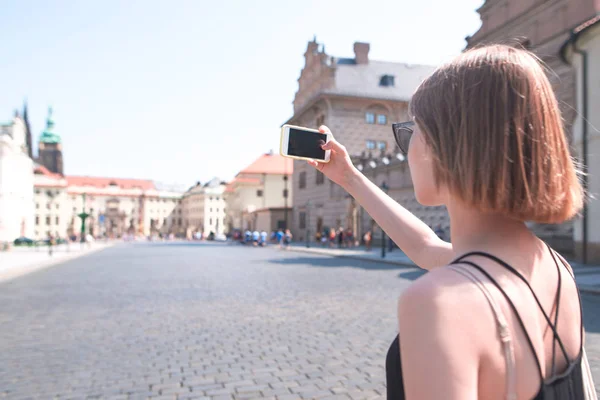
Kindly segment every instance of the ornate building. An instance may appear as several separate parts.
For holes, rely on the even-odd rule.
[[[272,153],[268,153],[261,156],[250,165],[238,173],[226,189],[226,203],[227,207],[226,220],[228,231],[239,230],[257,230],[271,232],[278,229],[284,229],[291,225],[292,217],[291,198],[293,194],[292,186],[289,181],[294,169],[292,160]]]
[[[217,178],[214,178],[202,186],[199,182],[188,190],[183,196],[182,203],[183,214],[186,236],[191,238],[194,234],[201,233],[205,236],[209,235],[211,232],[217,235],[222,235],[227,231],[225,223],[226,204],[225,199],[225,190],[227,183]]]
[[[592,146],[591,141],[598,136],[592,133],[598,129],[589,128],[590,135],[583,135],[584,123],[581,118],[584,113],[583,100],[585,90],[594,90],[593,80],[587,80],[587,86],[583,85],[583,75],[579,55],[572,52],[572,38],[595,23],[600,11],[600,3],[596,0],[552,0],[548,1],[532,0],[487,0],[478,10],[483,24],[475,34],[467,38],[468,47],[489,43],[499,43],[519,44],[536,53],[550,69],[548,75],[559,98],[565,124],[573,149],[573,155],[582,162],[586,161],[589,169],[590,184],[588,188],[592,196],[597,196],[600,190],[600,186],[596,183],[600,172],[600,160],[596,157],[588,157]],[[532,229],[541,237],[552,244],[556,249],[568,255],[574,255],[579,261],[600,262],[600,229],[592,226],[591,222],[600,220],[600,212],[598,202],[593,200],[582,214],[581,218],[561,225],[532,224]],[[596,114],[588,113],[588,120]],[[577,118],[579,126],[574,125]],[[593,67],[588,71],[596,71]],[[589,180],[584,176],[584,182]]]
[[[7,123],[0,124],[0,244],[10,242],[21,236],[31,237],[34,231],[33,214],[33,162],[29,155],[30,150],[27,144],[27,130],[24,119],[16,113],[14,119]]]
[[[344,144],[352,156],[368,158],[394,152],[395,145],[390,123],[408,120],[408,102],[419,83],[435,69],[430,66],[416,65],[370,60],[369,55],[370,45],[366,43],[354,43],[354,58],[340,58],[328,56],[314,39],[309,43],[305,55],[305,65],[298,80],[299,87],[294,100],[294,115],[286,123],[314,128],[324,124],[331,129],[337,140]],[[294,236],[300,240],[305,240],[307,235],[313,239],[315,232],[330,228],[353,228],[349,223],[348,208],[339,206],[346,195],[339,187],[303,161],[295,161],[293,178]],[[357,232],[364,233],[364,225]],[[410,204],[403,204],[413,211]]]
[[[46,128],[41,135],[39,142],[38,155],[38,163],[47,168],[50,172],[64,175],[63,157],[62,150],[62,141],[60,136],[54,132],[54,122],[52,114],[52,107],[49,107],[48,112],[48,116],[46,122]]]

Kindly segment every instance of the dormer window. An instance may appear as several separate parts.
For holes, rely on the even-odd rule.
[[[384,75],[380,78],[380,82],[379,85],[385,87],[393,87],[394,85],[394,78],[396,78],[392,75]]]
[[[117,183],[114,181],[112,181],[109,183],[109,187],[118,187]]]

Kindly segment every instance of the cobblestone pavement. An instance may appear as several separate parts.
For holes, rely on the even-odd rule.
[[[0,284],[0,397],[15,399],[45,398],[180,399],[366,399],[385,398],[384,355],[396,332],[395,308],[398,296],[404,288],[420,275],[416,270],[346,259],[221,244],[179,244],[122,245]],[[600,382],[600,296],[585,295],[584,300],[589,357],[593,365],[596,382]]]

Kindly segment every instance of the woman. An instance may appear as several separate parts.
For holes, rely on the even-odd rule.
[[[353,167],[346,149],[334,139],[322,147],[332,152],[329,164],[309,162],[352,195],[415,263],[429,272],[401,294],[398,305],[399,335],[390,348],[386,362],[388,399],[582,399],[582,363],[583,330],[578,293],[570,267],[562,258],[528,230],[524,222],[560,223],[574,217],[582,207],[584,194],[570,155],[556,98],[540,64],[529,52],[504,46],[490,46],[465,52],[450,63],[439,68],[418,87],[410,104],[411,123],[394,124],[394,134],[400,148],[406,152],[417,201],[426,206],[446,205],[450,216],[452,243],[444,242],[424,223],[385,194]]]

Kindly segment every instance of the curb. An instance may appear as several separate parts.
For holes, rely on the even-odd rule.
[[[592,285],[577,285],[581,293],[591,294],[600,296],[600,288]]]
[[[415,268],[419,269],[420,268],[411,262],[406,262],[391,260],[383,258],[375,259],[377,258],[359,256],[355,255],[337,254],[330,254],[309,248],[304,248],[288,247],[289,251],[293,251],[301,253],[308,253],[331,257],[352,259],[361,261],[377,263],[381,263],[393,265],[398,265],[398,266]]]
[[[89,249],[87,251],[79,253],[73,253],[61,259],[47,259],[41,262],[34,262],[24,266],[9,268],[5,271],[0,271],[0,284],[29,274],[38,271],[59,265],[63,263],[95,253],[112,247],[116,244],[113,243],[100,247]]]
[[[376,259],[369,257],[363,257],[354,255],[336,254],[330,254],[316,250],[312,250],[309,248],[301,248],[289,247],[289,251],[293,251],[301,253],[308,253],[331,257],[352,259],[362,261],[395,265],[420,269],[420,268],[413,263],[398,261],[391,260],[387,259]],[[577,284],[578,288],[581,293],[596,295],[600,295],[600,288],[593,285]]]

